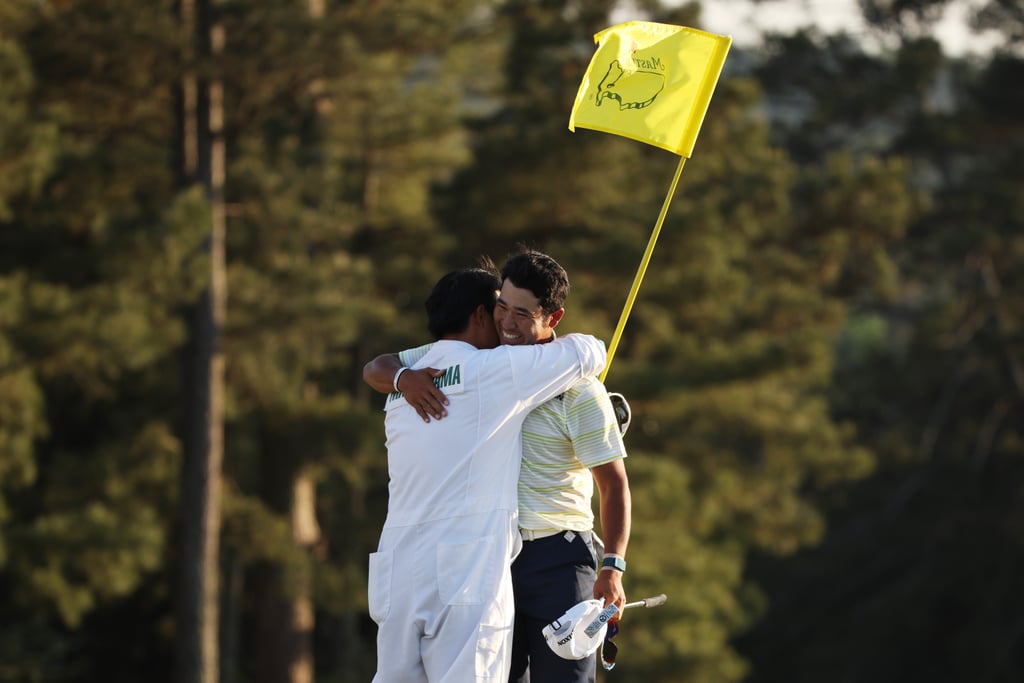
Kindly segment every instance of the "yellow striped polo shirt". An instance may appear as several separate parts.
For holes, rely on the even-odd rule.
[[[535,408],[527,417],[522,428],[523,458],[518,487],[520,526],[525,529],[539,531],[554,529],[589,530],[593,527],[592,501],[594,482],[589,469],[627,456],[605,386],[595,376],[580,380],[563,394]]]

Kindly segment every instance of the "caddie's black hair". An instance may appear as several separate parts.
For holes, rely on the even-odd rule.
[[[496,290],[500,289],[501,283],[494,271],[483,268],[463,268],[449,272],[437,282],[425,302],[429,332],[437,339],[465,331],[471,316],[480,305],[484,305],[489,313],[493,314],[496,301]]]

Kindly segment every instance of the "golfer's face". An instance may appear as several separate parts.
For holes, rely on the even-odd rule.
[[[494,313],[495,323],[501,343],[512,345],[532,344],[550,339],[553,334],[551,324],[553,316],[544,314],[537,298],[530,290],[514,286],[509,280],[505,280],[500,291]]]

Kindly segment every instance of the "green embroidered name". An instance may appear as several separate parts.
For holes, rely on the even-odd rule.
[[[461,384],[461,366],[457,364],[446,369],[445,374],[434,379],[434,383],[438,388],[442,388],[454,385]]]

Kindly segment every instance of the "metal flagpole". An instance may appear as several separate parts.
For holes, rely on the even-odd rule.
[[[624,328],[642,281],[673,197],[686,161],[686,156],[680,156],[680,160],[666,197],[637,272],[619,320],[610,345],[607,351],[607,360],[606,365],[599,378],[603,383],[609,370]]]

